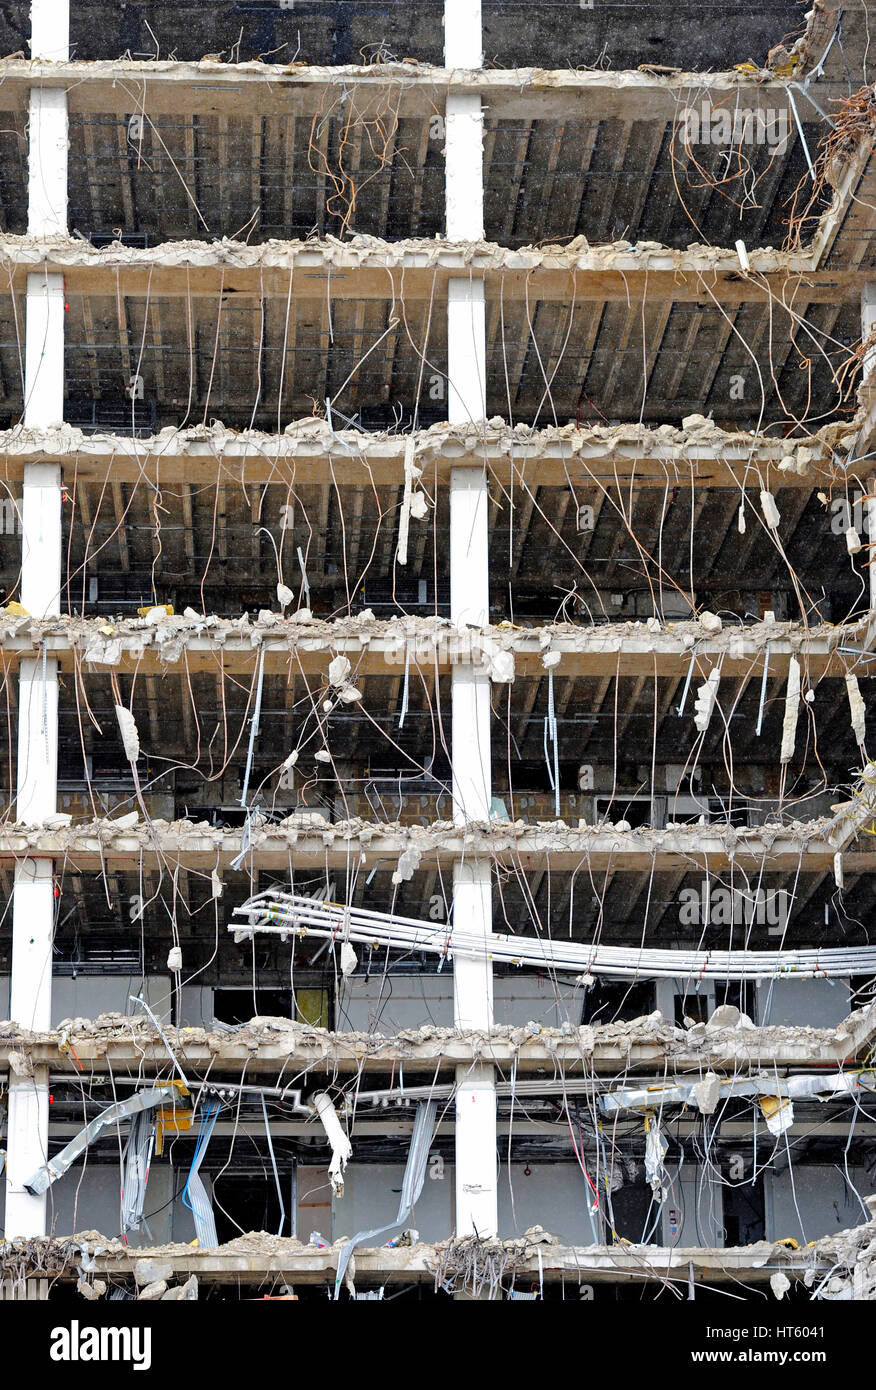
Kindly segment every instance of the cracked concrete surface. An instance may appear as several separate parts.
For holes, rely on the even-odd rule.
[[[695,1025],[688,1030],[675,1027],[658,1012],[627,1022],[550,1028],[533,1022],[520,1026],[498,1025],[488,1033],[427,1024],[387,1037],[377,1033],[333,1032],[281,1018],[256,1018],[234,1030],[166,1027],[165,1034],[175,1054],[189,1068],[209,1066],[211,1076],[246,1063],[248,1071],[269,1071],[281,1066],[291,1085],[294,1065],[310,1072],[390,1069],[398,1062],[432,1072],[482,1060],[529,1071],[559,1067],[616,1075],[618,1070],[667,1063],[677,1072],[729,1068],[735,1074],[762,1065],[804,1065],[815,1062],[841,1062],[854,1057],[876,1034],[876,1004],[854,1012],[834,1029],[799,1026],[737,1027]],[[73,1072],[87,1064],[99,1070],[102,1062],[167,1069],[169,1058],[154,1028],[145,1017],[110,1013],[93,1020],[69,1018],[47,1033],[33,1033],[10,1021],[0,1022],[0,1066],[17,1064],[10,1053]]]

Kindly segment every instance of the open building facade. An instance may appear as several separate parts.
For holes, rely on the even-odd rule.
[[[869,679],[876,656],[876,162],[876,11],[868,0],[725,5],[425,0],[242,1],[35,0],[1,7],[0,58],[0,758],[4,787],[0,842],[1,1287],[3,1298],[506,1297],[613,1299],[788,1292],[791,1298],[872,1298],[876,1280],[874,1093],[876,782]]]

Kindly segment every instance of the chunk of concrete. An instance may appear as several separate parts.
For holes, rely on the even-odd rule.
[[[167,1285],[166,1280],[162,1279],[145,1286],[138,1294],[138,1299],[142,1301],[154,1301],[162,1299],[167,1289]]]

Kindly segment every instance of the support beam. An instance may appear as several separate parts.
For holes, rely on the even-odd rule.
[[[256,117],[293,116],[308,120],[327,109],[345,89],[359,111],[381,111],[387,84],[394,85],[399,116],[433,116],[436,101],[454,93],[481,94],[498,120],[600,120],[672,122],[686,105],[733,106],[770,115],[787,109],[787,79],[759,72],[665,73],[625,71],[620,81],[616,69],[505,67],[482,68],[466,56],[471,47],[467,20],[481,5],[473,3],[449,32],[456,64],[441,68],[422,62],[384,62],[361,65],[304,66],[253,62],[218,63],[209,55],[199,62],[157,58],[33,63],[18,57],[0,58],[0,111],[20,111],[26,99],[23,93],[37,82],[68,89],[74,114],[97,114],[130,109],[132,89],[138,93],[137,105],[154,121],[163,116],[239,116],[242,109]],[[826,111],[849,94],[846,81],[828,78],[817,83],[817,98]],[[836,207],[824,242],[840,215]],[[856,183],[854,170],[844,185]]]
[[[492,423],[479,432],[478,453],[498,486],[521,488],[514,533],[520,534],[522,520],[534,510],[533,478],[541,487],[579,486],[600,489],[605,483],[664,487],[668,475],[679,490],[752,487],[751,478],[778,466],[784,457],[798,449],[808,450],[809,467],[782,474],[781,488],[811,491],[831,481],[835,453],[844,453],[857,441],[858,425],[829,426],[819,434],[775,439],[750,432],[710,430],[706,436],[665,425],[656,428],[635,424],[559,429],[549,426],[521,439],[508,424]],[[293,435],[236,432],[218,424],[138,439],[106,433],[91,435],[69,426],[64,430],[0,431],[0,475],[10,484],[19,482],[27,461],[59,461],[81,481],[101,485],[109,469],[114,483],[179,484],[191,518],[191,478],[205,467],[215,467],[227,481],[248,486],[283,481],[322,485],[330,456],[337,487],[361,487],[363,465],[376,485],[402,485],[407,435],[367,436],[353,430],[329,432],[327,422],[318,421]],[[415,459],[426,463],[437,484],[445,482],[452,468],[469,459],[467,418],[461,426],[437,425],[414,432]]]
[[[495,1071],[491,1065],[481,1063],[457,1070],[456,1123],[456,1235],[494,1236],[498,1228]],[[488,621],[489,598],[487,477],[485,468],[468,464],[452,470],[450,486],[450,559],[451,619],[455,625]],[[458,824],[489,819],[491,800],[490,697],[489,676],[463,664],[454,669],[452,679],[452,750],[454,819]],[[486,332],[484,283],[470,276],[448,281],[448,419],[452,425],[486,420]],[[446,221],[448,238],[473,241],[483,236],[482,110],[480,96],[448,95],[446,110]],[[453,925],[487,936],[492,932],[492,886],[489,860],[464,857],[454,863]],[[457,1027],[489,1031],[493,1023],[493,968],[488,960],[457,959],[454,963],[454,1020]],[[480,4],[465,0],[445,0],[445,65],[477,69],[482,65]]]
[[[66,93],[59,89],[33,88],[30,99],[30,138],[28,196],[28,233],[34,237],[66,237],[68,118]]]
[[[445,0],[444,11],[444,60],[446,69],[476,70],[483,67],[481,0]]]
[[[52,939],[54,922],[53,861],[47,858],[26,858],[15,863],[10,1016],[26,1028],[47,1028],[51,1020]],[[23,660],[19,676],[17,814],[19,821],[38,825],[57,811],[58,663],[43,652],[41,658]],[[36,1066],[30,1076],[9,1075],[8,1146],[5,1224],[6,1238],[46,1235],[46,1194],[34,1196],[24,1190],[24,1182],[47,1158],[49,1096],[47,1068]],[[60,614],[62,544],[60,467],[56,464],[30,463],[23,469],[21,603],[36,617]],[[64,379],[64,285],[62,275],[30,273],[27,288],[25,363],[25,426],[42,430],[63,423]],[[64,91],[33,88],[30,103],[29,201],[28,224],[30,233],[41,237],[67,234],[67,99]],[[32,57],[66,60],[69,29],[69,0],[32,0]]]
[[[69,62],[70,0],[31,0],[31,31],[30,44],[31,58],[36,61],[48,61],[54,63]]]

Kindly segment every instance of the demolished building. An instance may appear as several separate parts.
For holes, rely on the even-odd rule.
[[[846,1300],[876,1297],[876,941],[876,766],[867,706],[876,647],[876,171],[868,6],[821,0],[707,8],[456,0],[434,3],[31,0],[0,12],[0,504],[3,814],[0,829],[0,1158],[0,1298],[384,1298],[646,1299],[664,1293]]]

